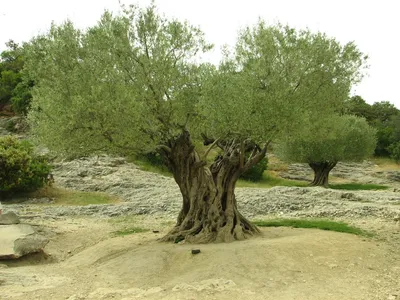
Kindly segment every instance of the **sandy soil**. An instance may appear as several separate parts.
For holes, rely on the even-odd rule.
[[[157,241],[170,225],[171,219],[144,217],[135,217],[135,226],[152,229],[148,232],[117,237],[113,233],[124,225],[118,221],[89,218],[71,218],[48,220],[32,220],[39,230],[51,240],[46,248],[46,252],[15,261],[7,261],[0,265],[0,299],[69,299],[205,299],[272,299],[276,300],[291,299],[372,299],[400,299],[400,255],[399,246],[380,237],[372,239],[327,231],[284,228],[264,228],[262,236],[244,241],[227,244],[194,245],[186,244],[164,244]],[[191,250],[195,248],[201,250],[200,254],[192,255]],[[160,233],[152,233],[155,228]]]

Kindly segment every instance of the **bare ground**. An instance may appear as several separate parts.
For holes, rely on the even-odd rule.
[[[150,231],[117,238],[113,232],[122,228],[120,223],[112,220],[89,218],[67,218],[42,221],[38,220],[31,221],[40,230],[51,239],[45,254],[38,254],[16,261],[8,261],[0,267],[0,299],[193,299],[277,299],[400,299],[400,256],[397,235],[392,234],[400,225],[384,222],[372,223],[379,235],[375,239],[327,231],[284,228],[270,228],[262,230],[262,236],[244,241],[227,244],[194,245],[186,244],[165,244],[157,241],[172,223],[171,219],[146,216],[136,216],[133,223]],[[199,248],[202,253],[195,255],[191,254],[192,248]],[[151,231],[160,230],[159,234]]]
[[[44,252],[17,260],[0,263],[0,299],[76,300],[81,299],[238,299],[312,300],[337,299],[400,300],[400,217],[399,170],[378,170],[371,164],[344,166],[337,171],[338,178],[367,183],[371,181],[391,185],[394,189],[387,191],[340,191],[304,188],[237,189],[240,210],[253,219],[284,217],[326,217],[347,222],[376,234],[373,238],[316,230],[277,228],[262,229],[263,235],[246,241],[227,244],[194,245],[186,244],[165,244],[157,241],[173,224],[181,202],[178,188],[171,178],[140,171],[132,165],[119,160],[89,160],[66,163],[55,172],[56,181],[65,187],[88,191],[102,191],[118,196],[124,202],[114,205],[94,205],[79,207],[62,207],[40,204],[37,199],[30,203],[8,205],[7,209],[16,211],[25,222],[33,225],[50,240]],[[148,228],[148,232],[115,237],[115,231],[132,227]],[[308,170],[302,166],[296,166],[293,174]],[[191,254],[192,248],[200,248],[201,254]]]

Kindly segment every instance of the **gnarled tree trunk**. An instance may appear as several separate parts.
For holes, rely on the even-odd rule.
[[[329,172],[336,166],[337,162],[317,162],[313,163],[309,163],[309,166],[313,169],[314,173],[314,179],[311,184],[311,186],[319,186],[328,187],[328,184]]]
[[[234,142],[219,144],[224,150],[224,154],[218,157],[210,167],[206,167],[205,158],[201,158],[195,150],[188,132],[184,130],[181,135],[168,142],[168,146],[163,148],[163,155],[181,191],[183,200],[182,208],[178,216],[176,225],[162,240],[178,242],[182,240],[199,243],[218,242],[227,242],[235,240],[242,240],[249,236],[259,233],[259,229],[238,212],[234,191],[236,182],[241,174],[262,159],[266,153],[266,149],[261,149],[257,147],[247,159],[243,154],[243,145]]]

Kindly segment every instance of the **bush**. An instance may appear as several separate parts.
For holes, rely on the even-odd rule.
[[[262,179],[264,171],[267,169],[268,161],[268,160],[265,156],[259,163],[255,165],[250,169],[246,172],[242,174],[240,178],[246,180],[256,182],[260,181]]]
[[[148,153],[140,154],[138,158],[142,160],[147,162],[153,166],[160,167],[164,167],[164,163],[162,158],[160,154],[156,152],[146,152]]]
[[[33,147],[29,142],[23,141],[21,142],[10,136],[0,137],[0,197],[8,196],[17,192],[25,192],[37,190],[42,187],[47,183],[49,174],[51,169],[45,158],[37,157],[33,154]]]
[[[400,163],[400,142],[395,143],[391,144],[388,148],[389,154],[390,152],[390,157],[396,161],[396,163]]]
[[[11,102],[13,111],[19,114],[26,116],[31,105],[32,97],[31,93],[31,89],[33,86],[33,81],[21,81],[14,89],[12,95]]]

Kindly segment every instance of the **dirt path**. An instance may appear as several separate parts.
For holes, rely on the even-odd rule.
[[[60,220],[33,221],[51,240],[45,251],[51,256],[35,255],[17,262],[8,262],[0,268],[0,299],[70,299],[244,299],[323,299],[400,299],[400,254],[393,245],[379,239],[367,239],[353,235],[315,230],[280,228],[263,229],[263,236],[245,241],[228,244],[194,245],[161,244],[156,241],[167,229],[170,219],[146,217],[135,217],[135,225],[151,229],[159,229],[160,233],[147,232],[117,238],[111,233],[123,226],[119,222],[90,218],[67,218]],[[190,253],[192,248],[201,248],[201,253],[195,256]]]

